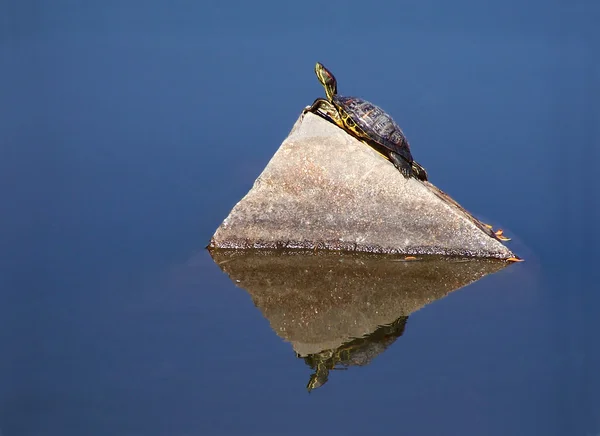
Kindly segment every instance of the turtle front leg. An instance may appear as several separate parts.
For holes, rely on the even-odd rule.
[[[389,157],[391,161],[394,165],[402,174],[407,179],[413,176],[413,172],[411,164],[403,158],[398,154],[390,151]]]
[[[321,98],[317,98],[312,105],[308,106],[303,110],[302,115],[306,114],[307,112],[311,112],[316,114],[320,116],[323,114],[330,118],[333,122],[341,128],[344,128],[343,122],[336,107],[329,101],[325,99]]]
[[[323,106],[332,106],[330,102],[328,100],[321,98],[317,98],[310,106],[306,106],[303,111],[303,115],[304,114],[308,112],[312,112],[314,113],[318,110]]]

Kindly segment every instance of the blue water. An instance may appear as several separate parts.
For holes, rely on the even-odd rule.
[[[600,435],[600,330],[597,256],[599,219],[597,169],[600,126],[599,5],[593,2],[499,2],[495,7],[472,1],[344,2],[159,2],[40,2],[10,0],[0,5],[0,435],[294,435],[298,434],[529,435]],[[272,328],[245,290],[236,286],[204,250],[214,230],[255,181],[305,105],[324,93],[311,70],[318,59],[337,75],[340,93],[365,97],[392,113],[410,140],[414,157],[427,168],[431,181],[469,209],[513,238],[509,245],[526,259],[429,305],[410,316],[403,335],[367,365],[334,372],[326,384],[308,394],[305,387],[312,370]]]

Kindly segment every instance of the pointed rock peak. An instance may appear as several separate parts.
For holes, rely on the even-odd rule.
[[[317,115],[308,113],[300,118],[245,197],[239,201],[211,238],[210,248],[301,248],[342,250],[383,253],[455,255],[507,259],[516,257],[490,229],[478,221],[446,194],[430,183],[406,178],[385,158],[376,151]]]

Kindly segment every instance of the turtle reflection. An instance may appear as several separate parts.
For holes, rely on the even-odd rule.
[[[303,357],[297,356],[303,358],[306,364],[310,366],[314,371],[309,380],[306,388],[309,392],[324,385],[328,380],[330,371],[335,370],[346,370],[350,367],[355,366],[367,366],[377,356],[382,353],[399,337],[403,334],[408,317],[401,317],[390,325],[381,327],[371,334],[364,338],[358,338],[344,344],[340,347],[334,350],[324,350],[318,353]]]

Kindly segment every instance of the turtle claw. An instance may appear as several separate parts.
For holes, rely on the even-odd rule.
[[[389,158],[394,165],[401,173],[406,179],[410,178],[413,174],[412,166],[404,159],[399,155],[393,152],[389,153]]]
[[[410,178],[413,172],[405,168],[403,168],[399,170],[406,179]]]

